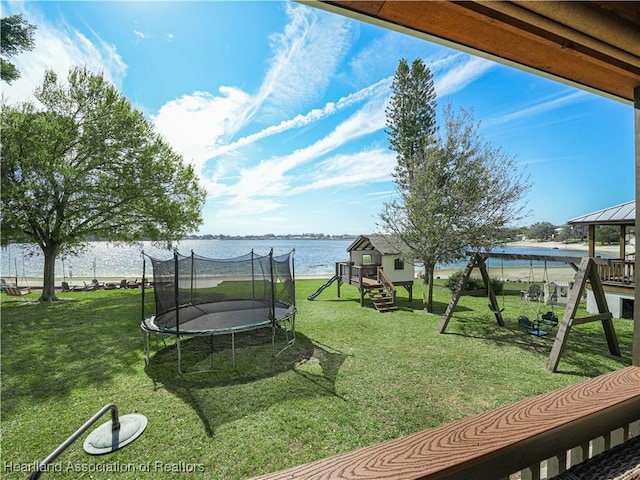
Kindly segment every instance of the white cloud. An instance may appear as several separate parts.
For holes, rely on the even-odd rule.
[[[297,150],[286,156],[271,159],[260,162],[257,166],[240,170],[240,180],[233,186],[234,194],[243,198],[259,196],[282,195],[290,189],[290,184],[295,181],[295,177],[286,175],[299,167],[315,160],[348,143],[384,128],[386,120],[384,111],[387,100],[386,95],[377,95],[354,114],[335,127],[333,131],[325,137],[302,149]]]
[[[274,55],[270,62],[270,68],[256,97],[257,104],[262,106],[261,118],[272,120],[290,116],[293,112],[312,104],[324,93],[332,77],[348,51],[350,46],[350,23],[345,17],[327,14],[311,7],[286,3],[285,7],[289,22],[282,33],[273,34],[269,40]]]
[[[560,97],[554,96],[541,99],[537,103],[524,108],[520,108],[516,111],[497,116],[482,123],[486,126],[493,126],[511,122],[532,116],[539,115],[569,105],[585,100],[589,99],[590,95],[584,91],[575,91],[568,94],[564,94]]]
[[[138,30],[134,30],[134,35],[142,39],[146,39],[151,38],[142,32]]]
[[[287,195],[296,195],[301,193],[333,187],[347,187],[391,180],[391,174],[396,164],[395,154],[387,149],[375,149],[362,151],[349,155],[339,154],[321,162],[315,168],[313,173],[308,176],[304,185],[290,190]]]
[[[318,109],[314,109],[307,113],[298,115],[291,119],[285,120],[276,125],[270,126],[258,132],[239,139],[234,142],[215,149],[210,154],[211,158],[233,151],[241,147],[246,146],[270,136],[284,132],[291,129],[303,127],[319,121],[345,108],[361,102],[371,96],[387,92],[391,81],[390,77],[381,80],[358,91],[341,98],[336,102],[329,102],[322,108]]]
[[[303,104],[311,102],[317,93],[324,91],[334,71],[342,59],[348,46],[348,22],[341,17],[324,13],[309,7],[286,4],[289,23],[281,34],[274,35],[271,40],[274,54],[262,85],[254,95],[229,86],[220,87],[218,96],[201,92],[196,92],[171,101],[164,105],[153,118],[156,127],[179,153],[193,162],[202,170],[207,159],[222,153],[300,124],[313,121],[316,117],[329,114],[331,109],[343,107],[327,104],[324,111],[314,110],[305,118],[298,116],[263,130],[254,137],[237,140],[229,147],[228,142],[238,131],[255,120],[256,114],[263,118],[282,117],[284,112],[299,108]],[[227,174],[228,168],[224,168],[222,173],[216,168],[217,173],[209,181],[209,188],[219,188],[215,176]],[[344,103],[354,103],[357,99],[346,98]]]
[[[7,16],[14,14],[22,13],[28,22],[37,26],[34,37],[35,43],[34,49],[14,57],[12,61],[21,72],[21,78],[9,85],[3,85],[2,92],[5,99],[10,103],[25,101],[33,101],[33,91],[42,83],[46,69],[55,71],[61,78],[65,78],[71,67],[84,66],[94,72],[102,74],[104,78],[119,88],[128,68],[114,46],[104,41],[95,34],[90,38],[62,22],[54,24],[42,16],[37,10],[28,8],[29,4],[16,4],[18,8],[11,8],[13,4],[9,3],[2,6],[11,10],[2,13]]]
[[[496,64],[488,60],[482,58],[469,56],[462,56],[463,61],[449,69],[442,75],[434,80],[434,85],[438,97],[443,97],[461,90],[469,84],[486,73],[487,71],[496,66]],[[448,60],[453,59],[450,56]]]
[[[243,110],[250,101],[250,96],[241,90],[233,87],[220,87],[218,97],[206,92],[196,92],[171,101],[162,106],[157,115],[152,117],[156,129],[187,161],[192,161],[199,171],[203,169],[205,163],[210,157],[209,151],[217,145],[222,144],[234,133],[233,118]]]

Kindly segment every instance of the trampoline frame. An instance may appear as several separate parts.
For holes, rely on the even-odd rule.
[[[173,285],[175,302],[173,308],[159,315],[158,318],[174,312],[176,320],[176,328],[164,328],[156,324],[156,313],[148,317],[145,312],[145,290],[150,288],[145,281],[142,285],[142,314],[141,329],[144,335],[145,366],[150,364],[150,338],[152,334],[161,337],[175,337],[177,350],[177,368],[179,373],[183,375],[181,360],[182,362],[181,337],[213,336],[231,334],[232,368],[236,366],[235,341],[235,334],[250,331],[271,327],[272,331],[272,344],[273,356],[276,357],[289,348],[295,343],[295,317],[296,313],[295,298],[295,273],[293,265],[294,249],[288,254],[291,267],[291,276],[294,286],[291,304],[276,300],[275,284],[279,277],[274,274],[273,248],[269,254],[270,273],[268,279],[271,285],[271,298],[267,300],[247,299],[226,300],[218,302],[214,301],[194,304],[190,303],[179,304],[178,252],[174,252],[174,276]],[[255,308],[242,308],[205,312],[205,306],[219,306],[223,304],[232,304],[236,302],[247,302],[264,305],[268,313],[264,317],[260,316],[261,320],[248,323],[240,322],[234,325],[220,328],[200,329],[185,329],[180,326],[180,312],[186,309],[196,309],[202,311],[204,315],[195,316],[192,320],[200,319],[205,316],[215,316],[229,312],[234,313],[251,310],[255,312]],[[277,352],[275,338],[277,330],[284,330],[286,337],[286,345]],[[143,261],[143,278],[146,278],[146,255],[142,251]],[[203,260],[218,260],[198,257]],[[191,252],[192,263],[195,253]],[[193,279],[191,279],[191,288],[193,291]],[[253,251],[250,252],[253,260]]]

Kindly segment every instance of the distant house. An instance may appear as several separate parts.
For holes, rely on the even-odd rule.
[[[620,237],[619,258],[609,260],[608,265],[599,265],[598,270],[609,309],[613,316],[617,318],[633,318],[635,287],[634,277],[635,259],[635,235],[632,241],[628,241],[627,228],[635,227],[636,201],[631,201],[574,218],[566,222],[571,225],[581,225],[588,226],[589,256],[594,258],[597,239],[597,226],[617,226],[620,230],[619,239]],[[587,288],[587,312],[593,313],[598,311],[593,292]]]
[[[403,258],[398,237],[377,234],[359,235],[347,249],[349,256],[349,262],[336,262],[336,275],[339,279],[339,285],[346,283],[359,287],[361,295],[361,305],[364,304],[365,295],[369,296],[378,310],[383,311],[396,310],[396,292],[398,285],[403,287],[409,292],[409,301],[413,300],[412,291],[415,272],[413,263]]]

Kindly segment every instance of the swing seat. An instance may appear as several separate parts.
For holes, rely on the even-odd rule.
[[[496,308],[494,305],[490,304],[488,304],[489,309],[495,314],[496,314],[500,313],[504,311],[504,308],[500,309]]]
[[[549,326],[554,327],[558,325],[558,317],[551,311],[547,312],[541,316],[541,319],[539,323],[542,323]]]
[[[542,337],[548,335],[549,331],[544,330],[540,329],[538,325],[530,320],[529,318],[522,314],[518,319],[519,326],[523,328],[530,334],[538,337]]]

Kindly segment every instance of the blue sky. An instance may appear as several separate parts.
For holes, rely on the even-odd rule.
[[[545,220],[559,225],[574,217],[634,199],[633,107],[474,56],[297,3],[275,1],[125,2],[2,2],[2,16],[20,13],[37,26],[35,50],[14,58],[24,77],[9,86],[3,85],[3,97],[9,104],[29,99],[35,87],[42,82],[45,67],[65,75],[71,66],[84,65],[103,74],[153,122],[156,128],[185,160],[194,164],[208,193],[200,233],[236,235],[275,233],[369,233],[375,231],[383,202],[393,199],[394,191],[390,176],[396,161],[385,134],[385,106],[390,94],[390,84],[400,58],[421,58],[432,68],[440,108],[448,100],[456,107],[473,108],[485,139],[513,155],[522,171],[531,175],[533,186],[526,200],[531,214],[520,223],[528,225]]]

